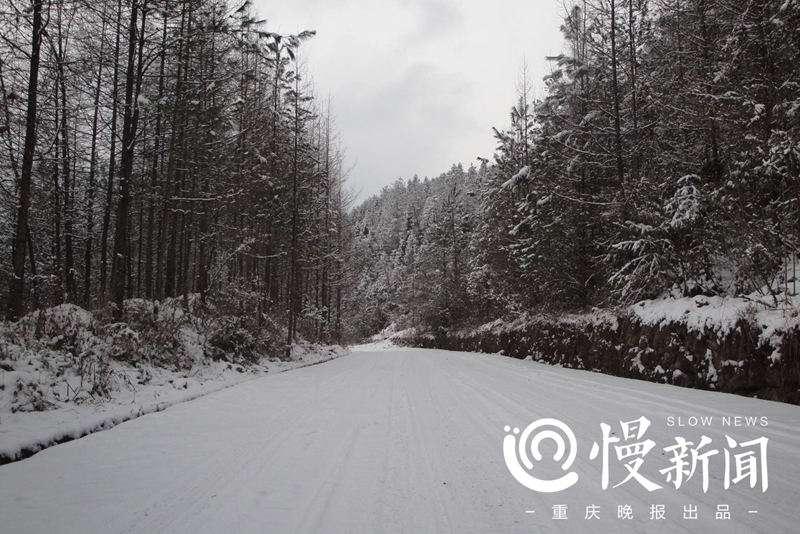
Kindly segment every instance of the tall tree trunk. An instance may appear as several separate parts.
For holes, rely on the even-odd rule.
[[[106,25],[106,9],[104,4],[100,49],[98,66],[97,81],[93,101],[93,110],[89,174],[88,178],[87,199],[86,230],[86,238],[84,254],[84,287],[83,302],[84,306],[89,306],[91,299],[91,289],[92,255],[94,224],[94,201],[96,181],[97,155],[97,145],[100,99],[102,85],[103,63],[105,45]]]
[[[117,208],[114,248],[112,266],[112,280],[114,307],[114,317],[122,318],[130,258],[129,233],[129,213],[131,201],[131,183],[136,135],[139,115],[138,97],[140,93],[143,74],[143,51],[147,6],[147,0],[143,0],[140,31],[137,31],[139,12],[139,0],[133,0],[132,4],[129,28],[128,56],[126,73],[125,108],[123,123],[122,152],[120,167],[120,198]]]
[[[172,297],[174,292],[175,262],[175,254],[178,214],[172,198],[173,184],[177,184],[177,191],[181,186],[178,177],[181,172],[178,163],[179,155],[184,144],[183,139],[185,128],[185,115],[182,111],[185,80],[185,67],[187,52],[186,36],[191,32],[192,11],[191,4],[184,2],[182,8],[175,94],[175,104],[172,117],[172,127],[168,157],[167,169],[164,178],[164,189],[160,233],[158,243],[156,265],[156,298]],[[167,239],[169,234],[169,244]]]
[[[159,184],[159,172],[160,144],[162,132],[162,108],[157,109],[151,176],[150,193],[148,205],[147,228],[147,243],[145,263],[145,294],[148,299],[154,298],[153,283],[153,256],[155,216],[155,207],[156,195]],[[165,11],[163,20],[162,39],[160,55],[158,106],[160,106],[164,96],[165,84],[165,62],[168,19]]]
[[[707,107],[708,126],[709,130],[711,154],[710,161],[708,157],[705,166],[704,173],[707,180],[714,182],[718,180],[722,177],[722,165],[719,154],[719,147],[715,107],[713,103],[709,103]],[[706,17],[709,10],[705,0],[700,0],[697,7],[699,20],[702,51],[703,72],[705,77],[704,87],[707,95],[711,95],[713,91],[713,87],[709,79],[713,74],[711,60],[711,38]]]
[[[613,105],[614,131],[614,148],[616,164],[617,181],[621,196],[621,205],[620,210],[623,220],[627,215],[627,203],[625,187],[621,126],[620,113],[620,90],[618,80],[618,72],[617,49],[616,0],[610,0],[611,20],[611,31],[610,35],[611,45],[612,91]]]
[[[128,292],[133,294],[136,298],[142,298],[142,267],[144,250],[143,249],[145,243],[144,236],[145,229],[144,220],[144,209],[145,195],[139,195],[138,218],[137,256],[136,263],[136,278],[135,291],[131,288]],[[143,157],[141,160],[141,176],[143,177],[147,175],[146,161]],[[141,190],[145,191],[144,178],[142,178]],[[142,137],[146,139],[146,128],[143,128]]]
[[[110,140],[110,153],[106,194],[106,201],[104,209],[101,243],[100,261],[101,265],[100,278],[100,293],[101,299],[107,299],[107,271],[108,265],[107,256],[111,214],[113,205],[114,177],[116,173],[116,154],[119,84],[119,61],[122,21],[122,0],[118,0],[117,10],[115,47],[114,56],[114,73],[112,85],[112,110]]]
[[[15,233],[12,252],[12,264],[13,274],[10,281],[8,305],[8,317],[12,320],[19,318],[24,310],[24,287],[26,244],[28,237],[28,220],[29,216],[33,163],[36,141],[37,97],[40,54],[43,25],[42,15],[43,7],[43,0],[33,0],[32,27],[32,45],[29,69],[28,100],[26,115],[26,131],[19,188],[19,199]]]
[[[291,227],[290,262],[288,284],[288,320],[287,351],[290,351],[295,338],[297,317],[296,312],[299,280],[298,259],[298,227],[299,205],[298,201],[299,173],[300,109],[299,86],[299,78],[295,77],[294,114],[294,121],[292,167]]]
[[[211,158],[209,152],[214,143],[214,138],[210,132],[206,132],[204,141],[201,162],[202,181],[200,194],[201,202],[200,224],[199,224],[196,268],[197,272],[196,285],[196,291],[200,293],[201,303],[205,306],[209,281],[209,267],[207,255],[208,248],[207,243],[210,239],[209,231],[211,206],[210,189]],[[201,53],[200,60],[201,65],[208,65],[208,72],[204,78],[214,80],[216,73],[216,47],[215,36],[212,32],[210,47],[210,57],[204,61]],[[216,94],[212,92],[206,106],[215,109],[217,104],[216,99]],[[254,273],[251,278],[257,278]]]
[[[62,22],[62,6],[59,4],[58,23],[58,48],[57,52],[58,90],[60,90],[60,106],[61,110],[60,125],[61,156],[60,160],[64,197],[64,211],[63,215],[64,227],[64,270],[65,292],[64,297],[67,302],[74,302],[76,294],[73,248],[73,210],[71,194],[70,156],[69,149],[69,136],[65,72],[66,52],[63,47]]]
[[[63,276],[62,235],[61,187],[61,163],[59,155],[62,145],[60,138],[61,137],[60,122],[60,112],[58,102],[58,89],[56,84],[55,104],[54,108],[55,110],[54,117],[55,121],[54,128],[56,132],[55,151],[55,160],[53,163],[53,172],[52,176],[53,184],[53,213],[54,217],[53,240],[53,272],[55,276],[55,289],[54,298],[55,304],[61,304],[63,301],[64,293],[63,286],[64,280]]]
[[[31,270],[32,280],[32,299],[34,307],[38,309],[39,303],[38,290],[37,273],[34,244],[30,229],[28,226],[27,233],[27,244]]]
[[[634,147],[639,144],[638,129],[637,75],[638,66],[637,61],[635,31],[634,0],[628,0],[629,14],[628,29],[629,37],[629,41],[628,45],[629,49],[630,71],[631,83],[631,104],[633,132],[631,137]],[[638,180],[640,161],[639,150],[634,148],[632,156],[631,174],[634,181]]]
[[[329,332],[330,312],[329,276],[330,258],[332,253],[330,225],[331,205],[331,160],[330,155],[331,149],[330,112],[330,98],[329,96],[325,117],[324,146],[324,184],[325,196],[323,226],[322,231],[323,246],[321,284],[321,297],[323,310],[322,315],[322,332],[327,336]]]
[[[17,184],[19,184],[20,178],[19,170],[14,145],[17,137],[12,133],[12,121],[9,106],[9,98],[2,98],[5,123],[3,127],[7,135],[7,140],[8,156],[12,173]],[[3,72],[4,62],[2,57],[0,57],[0,94],[4,95],[8,95],[5,83],[5,78]]]
[[[197,230],[194,223],[194,219],[196,207],[197,189],[197,167],[193,166],[191,174],[191,188],[188,215],[184,217],[183,224],[183,228],[184,242],[181,255],[179,280],[180,278],[179,290],[184,297],[184,302],[188,302],[188,295],[190,291],[190,283],[192,279],[190,273],[191,261],[191,256],[193,252],[193,244],[196,238],[196,234]]]

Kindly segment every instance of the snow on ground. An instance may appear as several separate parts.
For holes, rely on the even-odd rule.
[[[151,365],[134,366],[111,360],[103,361],[102,366],[87,368],[85,373],[71,372],[72,359],[62,354],[32,351],[6,368],[0,367],[0,463],[31,454],[49,446],[105,429],[148,413],[161,411],[177,403],[184,402],[256,377],[323,362],[348,353],[343,347],[301,344],[294,346],[291,361],[263,358],[259,364],[246,365],[198,358],[190,370],[177,371]],[[95,378],[100,373],[105,373],[109,379],[103,380],[104,392],[89,386],[101,382]]]
[[[772,360],[779,360],[782,337],[785,332],[800,326],[800,296],[784,296],[784,301],[777,306],[770,298],[754,294],[748,297],[711,297],[701,296],[672,299],[647,300],[630,307],[629,312],[636,316],[642,323],[655,326],[678,322],[686,324],[689,330],[701,332],[705,329],[711,330],[723,335],[735,328],[738,321],[744,320],[758,326],[760,331],[759,341],[761,345],[768,344],[774,349]]]
[[[416,327],[412,327],[399,330],[397,323],[393,322],[391,324],[369,338],[369,342],[359,345],[359,350],[385,349],[408,345],[409,344],[404,342],[419,335],[420,331]]]
[[[789,331],[800,327],[800,295],[777,294],[778,304],[772,297],[754,293],[747,296],[718,296],[710,297],[702,296],[675,298],[670,297],[643,301],[620,310],[596,309],[590,313],[549,316],[522,314],[510,320],[498,319],[458,333],[464,336],[509,332],[541,321],[579,324],[584,325],[609,325],[616,331],[619,318],[628,315],[643,324],[664,327],[673,323],[685,324],[689,331],[701,333],[705,330],[712,331],[724,336],[736,327],[739,321],[747,321],[760,331],[759,346],[769,345],[773,350],[771,358],[774,362],[780,359],[780,350],[784,334]],[[392,333],[389,338],[401,339],[404,334],[414,334],[413,328],[399,333]]]
[[[791,405],[619,378],[491,355],[402,348],[361,350],[346,357],[296,371],[262,377],[44,451],[28,459],[0,467],[0,514],[3,530],[16,533],[273,533],[482,533],[581,532],[736,533],[797,532],[800,519],[800,407]],[[544,418],[555,418],[574,432],[576,459],[566,472],[552,459],[556,443],[545,434],[540,444],[541,459],[524,468],[516,451],[505,457],[504,442],[527,439],[525,428]],[[545,494],[529,489],[514,477],[526,482],[526,474],[548,481],[574,471],[578,482],[563,491]],[[678,470],[669,471],[679,438],[689,440],[681,487],[675,485]],[[708,487],[704,492],[702,457],[691,479],[691,448],[708,454]],[[637,457],[644,460],[635,473],[662,487],[650,492],[635,478],[623,482]],[[725,490],[726,455],[733,474]],[[767,450],[747,442],[767,438]],[[609,483],[603,490],[603,465],[608,465]],[[640,421],[625,431],[620,422]],[[592,443],[599,443],[599,453],[592,459]],[[609,424],[605,443],[601,423]],[[702,435],[712,440],[699,448]]]
[[[367,352],[379,350],[383,350],[396,349],[400,348],[390,339],[384,339],[382,340],[371,340],[370,342],[357,345],[350,347],[352,351],[357,352]]]
[[[391,323],[388,327],[384,328],[381,332],[370,337],[368,342],[357,345],[351,346],[351,350],[360,352],[380,350],[398,349],[402,348],[396,344],[395,341],[403,338],[406,334],[415,332],[416,330],[412,328],[400,331],[398,331],[396,323]]]

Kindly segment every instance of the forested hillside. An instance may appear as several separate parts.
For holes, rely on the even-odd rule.
[[[249,0],[235,5],[221,0],[34,0],[30,2],[3,1],[0,10],[0,246],[5,252],[0,267],[3,307],[8,318],[16,319],[26,312],[64,303],[109,311],[117,320],[125,315],[125,298],[163,299],[199,295],[202,305],[210,298],[225,311],[261,325],[268,317],[280,320],[290,344],[299,332],[325,340],[341,337],[342,238],[347,201],[343,192],[342,153],[326,100],[316,98],[297,53],[303,42],[315,36],[312,30],[293,35],[278,34],[251,8]]]
[[[246,319],[252,332],[268,323],[289,344],[300,334],[322,340],[358,339],[394,323],[440,332],[524,312],[562,312],[623,305],[661,296],[764,294],[777,307],[792,294],[799,222],[800,138],[800,4],[795,0],[744,3],[732,0],[602,0],[573,2],[563,21],[563,54],[546,59],[552,68],[540,95],[523,67],[508,125],[495,130],[495,157],[433,178],[400,180],[350,212],[341,148],[328,105],[314,94],[297,53],[314,32],[274,34],[248,3],[231,5],[221,0],[34,1],[29,5],[7,0],[1,5],[0,245],[10,252],[0,264],[3,307],[11,320],[33,310],[69,302],[125,320],[124,300],[183,298],[187,310],[194,294],[202,308],[210,300],[220,314]]]
[[[354,333],[367,334],[397,321],[399,327],[417,326],[435,334],[525,311],[584,311],[596,307],[611,307],[663,296],[762,295],[768,306],[781,307],[794,293],[800,210],[800,4],[793,0],[742,2],[731,0],[607,0],[574,2],[563,22],[564,53],[552,59],[544,95],[536,99],[523,69],[508,127],[495,130],[497,145],[494,161],[466,171],[460,166],[433,180],[399,182],[355,210],[353,217],[361,272],[353,323]]]

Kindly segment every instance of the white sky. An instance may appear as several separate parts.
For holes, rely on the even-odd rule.
[[[491,127],[507,127],[510,108],[514,103],[523,58],[527,58],[530,76],[538,97],[542,92],[542,77],[549,71],[544,56],[560,54],[562,41],[559,29],[564,0],[254,0],[259,15],[268,19],[267,29],[285,34],[314,29],[318,35],[303,45],[318,97],[331,96],[337,126],[347,153],[346,167],[352,167],[349,184],[360,192],[359,201],[367,198],[400,177],[433,177],[449,170],[452,164],[460,162],[467,168],[479,156],[491,159],[495,146]]]

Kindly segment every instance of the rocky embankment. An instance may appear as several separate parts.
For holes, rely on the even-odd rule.
[[[647,301],[616,312],[597,311],[591,314],[554,317],[537,316],[520,318],[510,322],[496,321],[474,329],[434,334],[410,331],[394,338],[395,342],[421,347],[501,354],[579,369],[589,370],[617,376],[703,389],[710,389],[800,405],[800,323],[795,310],[779,310],[739,299],[696,297],[666,301]]]

